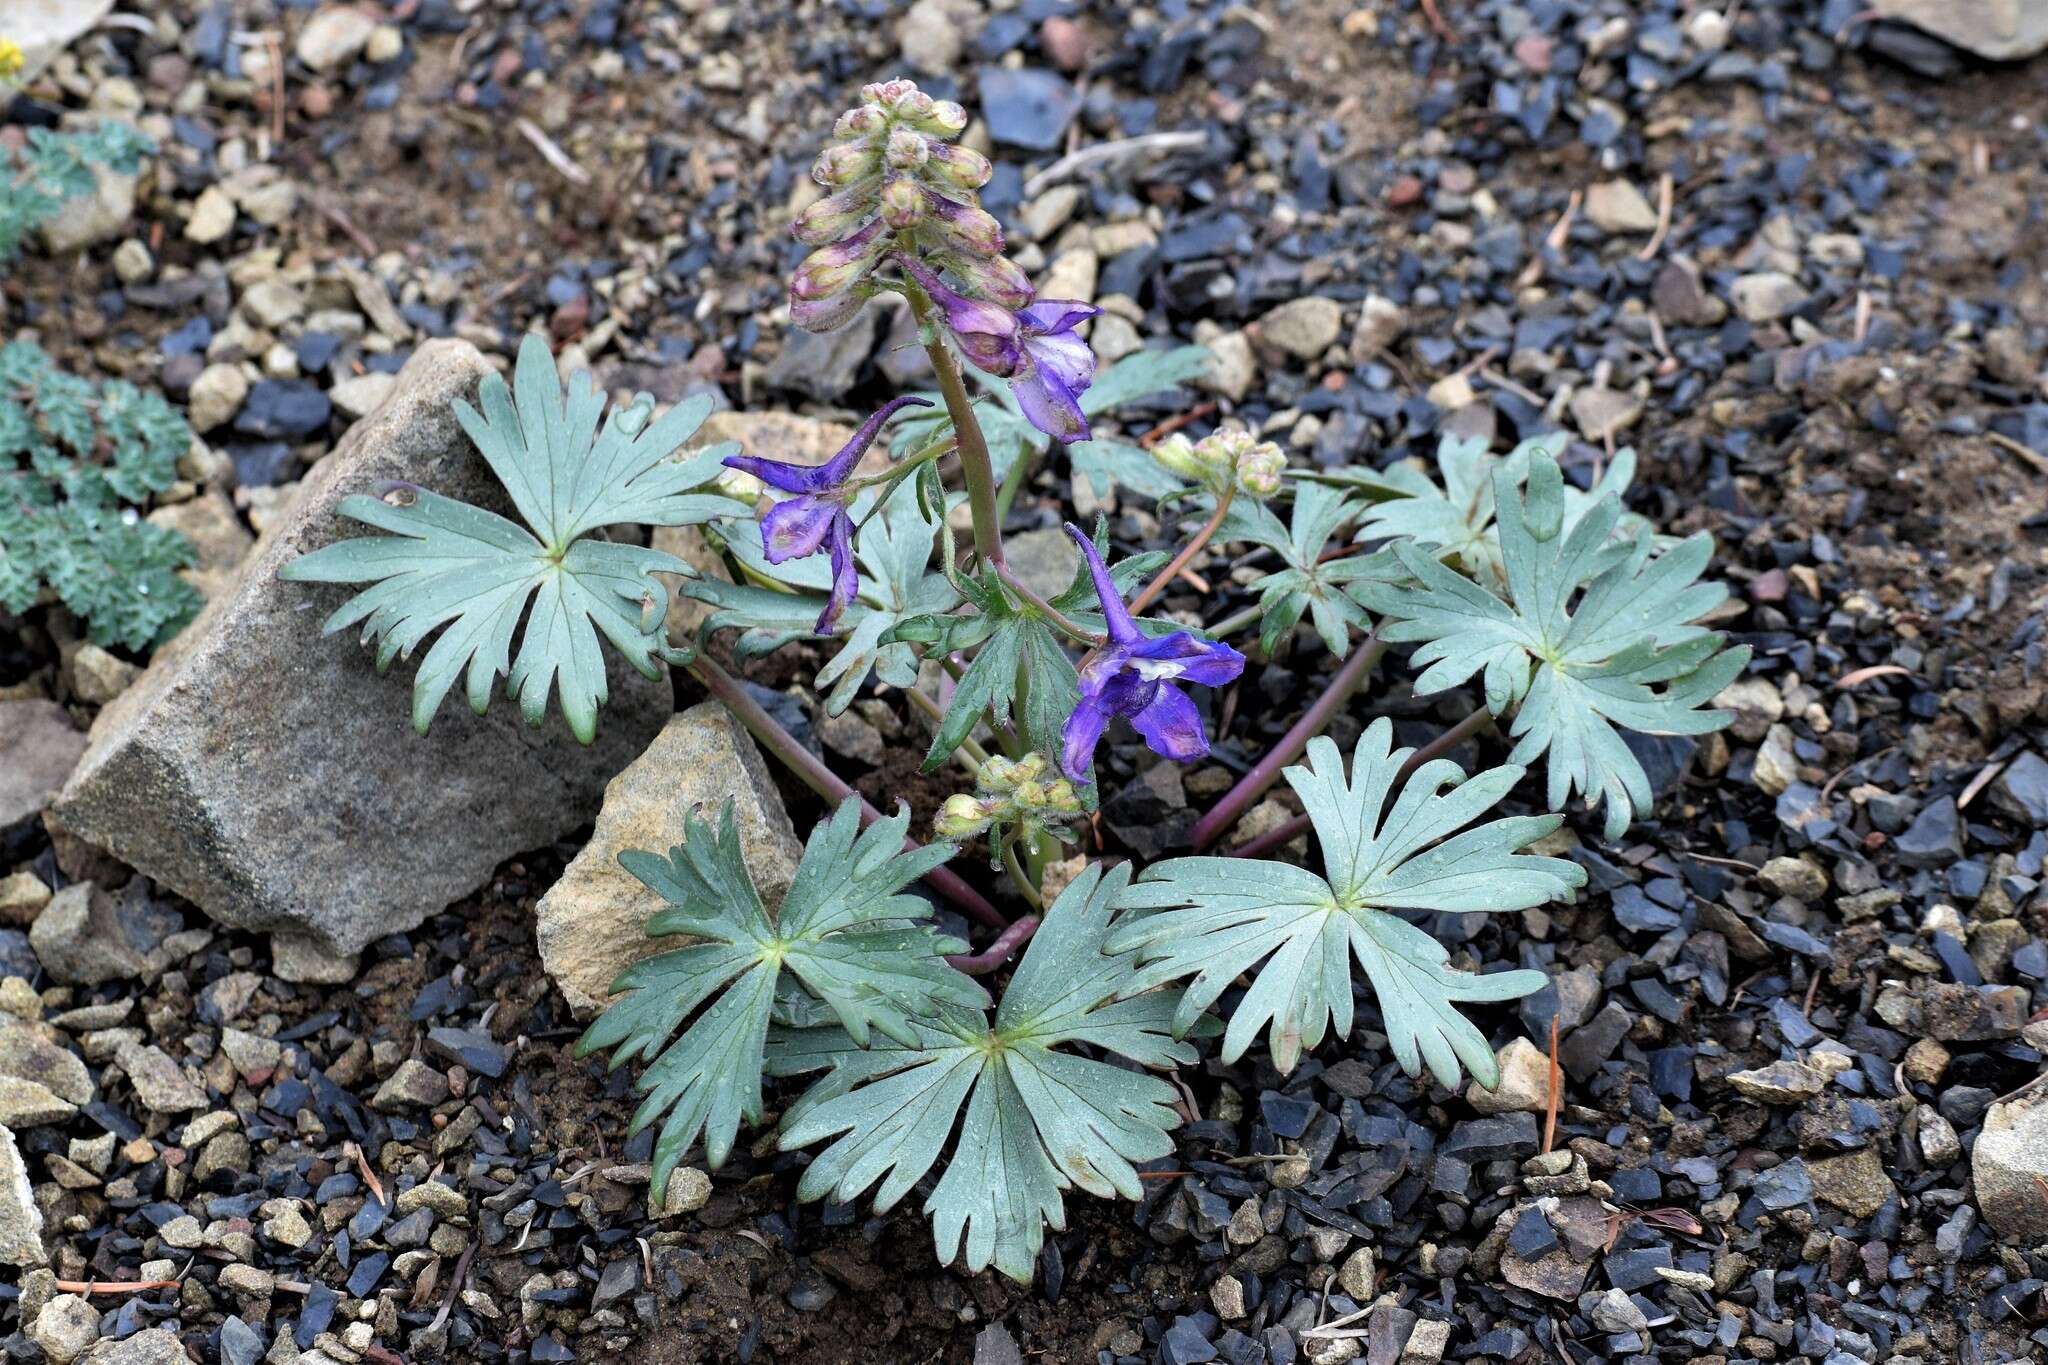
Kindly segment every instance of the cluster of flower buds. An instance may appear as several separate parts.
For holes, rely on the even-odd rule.
[[[1278,491],[1286,464],[1285,453],[1271,441],[1259,441],[1247,432],[1225,427],[1197,442],[1177,433],[1158,443],[1152,452],[1157,463],[1219,497],[1233,487],[1239,493],[1263,500]]]
[[[968,116],[958,103],[935,100],[905,79],[864,86],[863,104],[837,119],[832,141],[818,157],[812,176],[830,192],[803,212],[792,227],[796,238],[817,248],[799,267],[789,286],[793,321],[811,331],[831,331],[850,319],[870,292],[867,279],[892,251],[914,256],[947,271],[973,290],[1015,308],[1029,302],[1033,291],[1020,269],[1001,255],[1005,243],[996,220],[981,208],[975,193],[993,173],[986,157],[950,141],[964,130]]]
[[[954,841],[976,836],[991,827],[1014,823],[1045,830],[1060,838],[1070,838],[1068,826],[1084,812],[1081,798],[1073,783],[1057,773],[1043,755],[1032,753],[1016,760],[995,756],[982,765],[975,794],[956,794],[943,803],[933,825],[937,836]]]

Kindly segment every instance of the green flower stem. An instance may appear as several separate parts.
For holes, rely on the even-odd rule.
[[[1006,472],[997,496],[996,509],[999,518],[1007,518],[1017,493],[1041,453],[1035,448],[1027,446],[1017,452]]]
[[[971,776],[978,778],[981,766],[988,762],[989,756],[977,741],[968,736],[962,740],[954,755]],[[905,689],[905,693],[915,706],[935,722],[943,720],[943,712],[936,702],[916,687]]]
[[[1036,882],[1020,862],[1017,855],[1016,840],[1007,840],[1004,845],[1002,857],[1005,868],[1017,890],[1035,912],[1042,912],[1044,905],[1042,895]]]
[[[958,970],[970,975],[984,975],[995,971],[1024,947],[1041,922],[1036,915],[1028,915],[1009,925],[988,948],[977,954],[952,955],[947,958],[948,963]]]
[[[827,802],[836,804],[857,793],[775,721],[736,680],[706,655],[700,652],[685,665],[707,692],[727,706],[762,746]],[[1006,930],[1012,926],[1005,916],[956,874],[942,866],[925,875],[924,881],[971,917],[991,929]],[[864,797],[861,801],[861,822],[864,828],[884,817]]]
[[[1205,627],[1205,631],[1214,639],[1223,640],[1258,622],[1263,614],[1263,608],[1255,603],[1214,625]]]
[[[959,441],[956,435],[948,435],[912,453],[883,471],[849,480],[847,487],[856,490],[872,486],[886,484],[893,485],[922,465],[950,453]]]
[[[942,338],[937,335],[931,300],[913,283],[908,283],[905,292],[922,333],[932,338],[925,344],[957,438],[962,472],[972,516],[976,554],[980,560],[1001,569],[1005,562],[995,482],[990,455],[957,363]]]
[[[1103,636],[1088,631],[1074,622],[1028,586],[1005,562],[996,565],[998,576],[1017,596],[1042,615],[1052,624],[1076,640],[1092,647],[1103,644]]]
[[[1222,525],[1236,492],[1235,483],[1226,487],[1218,499],[1214,513],[1206,524],[1129,604],[1129,610],[1135,616],[1162,594],[1193,558],[1211,539]]]
[[[1197,823],[1191,836],[1196,851],[1208,847],[1234,824],[1243,811],[1277,781],[1283,768],[1298,759],[1310,740],[1325,730],[1388,647],[1375,635],[1356,646],[1326,688],[1277,745],[1258,762]]]
[[[1493,717],[1483,704],[1461,721],[1418,749],[1405,761],[1390,786],[1397,787],[1422,765],[1448,752],[1468,738],[1490,727]],[[1270,850],[1284,845],[1310,827],[1309,819],[1305,814],[1297,816],[1229,851],[1227,857],[1256,857]]]

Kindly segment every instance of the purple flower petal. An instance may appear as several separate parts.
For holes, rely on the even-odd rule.
[[[1109,712],[1084,700],[1075,710],[1064,725],[1062,737],[1062,770],[1069,779],[1080,784],[1089,784],[1094,753],[1108,722]]]
[[[1161,686],[1151,703],[1129,718],[1134,727],[1154,751],[1172,760],[1185,763],[1207,755],[1209,747],[1198,710],[1190,696],[1171,686]]]
[[[946,325],[970,363],[986,373],[1005,378],[1018,374],[1029,361],[1021,345],[1016,317],[1007,309],[985,301],[969,298],[948,287],[937,274],[909,256],[898,259],[903,269],[941,310]]]
[[[1092,350],[1082,338],[1068,331],[1037,337],[1027,336],[1023,346],[1035,365],[1054,376],[1066,390],[1077,396],[1092,384],[1097,360]]]
[[[1100,314],[1101,308],[1075,300],[1038,300],[1020,310],[1019,319],[1030,333],[1041,336],[1047,336],[1070,331],[1080,323]]]
[[[724,466],[752,474],[782,491],[797,493],[823,493],[845,482],[891,416],[905,406],[931,407],[929,400],[904,395],[889,402],[871,416],[844,447],[826,462],[815,466],[745,455],[730,456],[721,461]]]
[[[1224,643],[1203,641],[1186,631],[1176,631],[1169,635],[1147,640],[1130,650],[1133,661],[1142,660],[1153,667],[1137,666],[1137,671],[1165,680],[1215,687],[1235,680],[1243,671],[1245,660],[1241,653]]]
[[[1087,417],[1078,404],[1075,394],[1048,369],[1034,366],[1030,373],[1010,380],[1012,391],[1026,419],[1038,430],[1062,443],[1090,440],[1091,432]]]
[[[858,578],[853,551],[851,519],[843,508],[838,508],[830,527],[830,561],[833,578],[827,604],[816,625],[816,634],[829,635],[840,615],[858,594]]]
[[[763,518],[761,524],[764,554],[772,565],[818,553],[836,518],[843,516],[843,511],[835,502],[806,494],[777,503]]]
[[[1079,547],[1084,557],[1105,618],[1111,644],[1125,650],[1141,644],[1143,640],[1093,542],[1073,523],[1065,523],[1065,530]],[[1106,649],[1101,653],[1107,657],[1111,651]]]

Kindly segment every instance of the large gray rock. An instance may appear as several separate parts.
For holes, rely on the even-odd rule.
[[[11,1130],[0,1125],[0,1263],[20,1267],[41,1266],[47,1261],[40,1241],[43,1221],[24,1162]]]
[[[87,737],[74,726],[66,710],[54,702],[39,700],[0,701],[0,830],[41,813],[65,783],[87,748]]]
[[[72,42],[96,26],[113,8],[113,0],[0,0],[0,33],[17,43],[23,50],[24,67],[15,79],[21,84],[31,81]]]
[[[729,798],[733,803],[747,865],[771,910],[778,906],[802,851],[783,803],[753,739],[720,702],[704,702],[674,717],[646,752],[610,782],[590,840],[536,907],[536,933],[543,964],[578,1015],[592,1014],[610,998],[610,984],[627,965],[650,954],[683,946],[688,939],[649,939],[644,932],[647,921],[665,901],[617,863],[620,852],[637,848],[661,854],[684,842],[685,817],[693,811],[714,825]]]
[[[2048,1241],[2048,1166],[2048,1086],[2039,1085],[1990,1106],[1971,1152],[1972,1177],[1979,1211],[1994,1228],[2020,1245],[2033,1246]]]
[[[416,924],[482,885],[502,859],[560,838],[595,817],[606,780],[642,752],[673,711],[668,679],[649,680],[612,659],[610,695],[594,746],[579,747],[553,709],[543,726],[529,729],[502,695],[480,719],[452,695],[422,738],[408,721],[412,667],[404,663],[383,677],[353,635],[323,636],[320,623],[350,589],[285,583],[277,571],[300,554],[366,530],[334,515],[339,499],[398,479],[508,512],[501,488],[454,421],[451,402],[473,396],[489,362],[467,342],[440,339],[420,346],[387,400],[306,477],[301,492],[206,609],[96,721],[87,753],[46,820],[58,834],[102,848],[231,925],[304,935],[341,954]]]
[[[1873,0],[1871,11],[1877,17],[1905,22],[1978,56],[1995,61],[2020,61],[2048,49],[2048,7],[2039,0]]]

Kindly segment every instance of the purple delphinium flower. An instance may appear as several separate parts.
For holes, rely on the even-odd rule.
[[[1126,717],[1154,751],[1183,764],[1207,755],[1209,747],[1196,705],[1175,683],[1220,686],[1239,677],[1245,656],[1223,642],[1204,642],[1185,630],[1150,639],[1138,630],[1092,542],[1074,524],[1065,525],[1086,558],[1107,625],[1108,641],[1085,657],[1078,668],[1080,702],[1064,727],[1061,766],[1068,778],[1086,784],[1094,752],[1112,715]]]
[[[1034,427],[1064,444],[1090,439],[1090,426],[1078,399],[1093,381],[1096,361],[1093,351],[1073,329],[1101,311],[1090,304],[1065,300],[1037,300],[1013,312],[992,302],[966,297],[947,286],[934,272],[915,260],[899,258],[903,269],[938,306],[968,361],[987,374],[1008,380],[1026,418]]]
[[[814,466],[743,455],[728,456],[723,465],[753,475],[778,490],[799,495],[777,503],[761,521],[764,555],[772,565],[824,551],[829,551],[832,577],[827,604],[816,625],[817,634],[829,635],[836,620],[858,593],[858,578],[853,551],[853,525],[846,506],[852,493],[843,486],[888,419],[905,406],[931,407],[929,401],[909,396],[895,398],[871,416],[841,450],[825,463]]]

